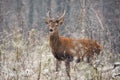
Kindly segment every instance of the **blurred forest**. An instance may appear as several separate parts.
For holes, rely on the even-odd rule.
[[[72,80],[120,80],[120,65],[116,68],[109,71],[103,72],[102,71],[107,69],[111,69],[116,62],[120,64],[120,0],[0,0],[0,76],[1,80],[67,80],[65,72],[65,68],[63,64],[60,71],[59,72],[55,72],[55,59],[52,54],[50,49],[49,42],[49,34],[47,25],[44,22],[45,17],[46,19],[46,14],[49,10],[51,13],[51,17],[55,17],[63,13],[65,9],[66,13],[66,14],[64,18],[64,22],[62,26],[60,27],[59,31],[60,35],[62,35],[67,37],[76,38],[76,39],[85,37],[86,38],[92,39],[97,41],[102,45],[103,49],[103,54],[102,56],[98,58],[103,65],[98,67],[100,69],[98,73],[95,73],[93,69],[89,68],[87,64],[82,63],[78,64],[71,63],[72,66],[71,69]]]

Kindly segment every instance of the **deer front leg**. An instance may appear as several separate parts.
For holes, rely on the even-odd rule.
[[[70,73],[70,62],[69,61],[65,61],[66,71],[67,75],[69,78],[69,80],[71,80]]]
[[[61,61],[60,61],[56,59],[56,71],[58,72],[59,69],[61,64]]]

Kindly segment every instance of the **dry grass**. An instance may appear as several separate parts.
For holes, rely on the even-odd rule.
[[[0,48],[0,67],[1,71],[0,76],[2,79],[3,80],[66,80],[68,79],[66,74],[65,72],[65,68],[64,63],[62,63],[60,72],[55,72],[55,59],[51,53],[49,45],[48,36],[44,37],[40,34],[43,32],[32,29],[28,32],[26,37],[25,38],[25,34],[21,33],[21,31],[17,28],[12,31],[14,32],[9,33],[6,31],[3,32],[0,37],[0,43],[1,41]],[[118,71],[118,73],[120,73],[119,69],[120,67],[110,70],[106,72],[102,72],[106,69],[110,69],[110,66],[116,61],[120,61],[120,56],[113,55],[113,54],[106,50],[104,50],[103,53],[104,54],[97,59],[101,60],[101,64],[103,64],[98,67],[98,72],[97,72],[91,67],[87,64],[83,62],[76,64],[73,61],[71,64],[71,70],[70,75],[71,73],[72,80],[119,80],[120,78],[119,76],[115,77],[112,76]]]

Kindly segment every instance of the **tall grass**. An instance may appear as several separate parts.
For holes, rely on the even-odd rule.
[[[41,34],[44,32],[33,29],[32,29],[25,33],[24,35],[22,32],[19,28],[15,27],[12,31],[11,29],[12,32],[8,32],[4,30],[4,31],[5,32],[1,33],[0,40],[0,67],[1,71],[0,75],[2,80],[66,80],[68,79],[66,74],[65,72],[65,68],[64,63],[61,64],[61,68],[59,72],[56,72],[55,69],[55,59],[52,54],[49,45],[48,34],[44,35]],[[72,76],[72,80],[112,80],[119,80],[119,78],[115,78],[113,79],[112,76],[113,70],[103,73],[102,70],[103,70],[105,66],[112,65],[113,62],[118,61],[120,60],[119,56],[116,56],[111,53],[111,54],[105,50],[103,50],[103,55],[97,59],[100,59],[103,66],[100,65],[98,68],[99,69],[97,72],[91,67],[87,64],[83,62],[76,64],[73,61],[71,64],[71,70],[70,75]]]

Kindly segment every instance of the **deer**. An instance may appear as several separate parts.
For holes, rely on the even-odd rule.
[[[64,13],[60,16],[55,18],[51,18],[50,15],[50,11],[48,11],[47,14],[47,18],[45,18],[45,22],[47,25],[49,29],[49,42],[53,56],[56,58],[56,70],[57,72],[60,66],[61,62],[61,61],[65,62],[67,77],[68,75],[69,79],[71,79],[70,72],[70,62],[75,61],[77,63],[78,63],[84,60],[84,58],[87,58],[86,62],[89,63],[90,63],[93,58],[94,60],[94,56],[97,55],[99,55],[102,49],[100,44],[97,42],[93,40],[85,38],[77,39],[61,36],[59,34],[59,27],[63,24],[64,20],[64,18],[66,11],[64,11]]]

